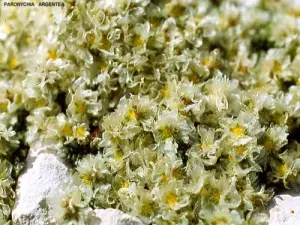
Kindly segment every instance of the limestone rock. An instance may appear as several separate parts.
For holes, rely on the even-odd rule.
[[[97,218],[98,216],[101,220],[101,223],[98,225],[143,225],[143,223],[138,219],[134,217],[124,213],[118,210],[114,209],[96,209],[95,211]]]
[[[270,208],[270,214],[269,225],[295,225],[300,223],[300,196],[288,194],[281,194],[283,195],[279,195],[274,198],[272,206]]]
[[[71,180],[71,176],[66,165],[61,162],[56,156],[50,153],[44,153],[36,154],[36,151],[30,151],[28,157],[27,156],[26,168],[22,175],[19,177],[16,191],[17,197],[14,210],[13,208],[12,216],[14,224],[27,225],[40,225],[49,224],[48,221],[47,206],[45,200],[46,197],[57,193],[62,184]]]

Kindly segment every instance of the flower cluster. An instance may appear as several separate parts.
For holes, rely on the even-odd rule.
[[[300,7],[296,0],[222,0],[101,0],[97,1],[79,0],[67,0],[64,7],[26,8],[9,7],[2,9],[0,28],[0,169],[0,223],[9,220],[14,200],[14,183],[23,167],[28,148],[44,148],[55,149],[57,154],[75,168],[73,182],[62,191],[60,196],[48,200],[53,222],[57,224],[88,224],[93,215],[92,209],[113,207],[138,217],[146,224],[223,224],[260,225],[267,224],[268,216],[265,209],[275,190],[282,188],[298,188],[300,181],[300,150],[298,134],[300,123],[299,25]]]

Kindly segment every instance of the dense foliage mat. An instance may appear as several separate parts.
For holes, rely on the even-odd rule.
[[[62,195],[48,200],[51,216],[60,224],[87,224],[91,210],[98,208],[116,208],[138,217],[146,224],[199,224],[203,225],[230,224],[267,224],[268,214],[265,208],[276,191],[300,186],[300,148],[299,144],[300,118],[300,19],[300,6],[297,1],[279,0],[200,0],[102,0],[98,1],[72,0],[65,3],[65,7],[1,7],[0,44],[0,224],[9,223],[14,202],[17,177],[22,171],[27,153],[31,149],[43,148],[56,154],[75,170],[73,181],[62,191]]]

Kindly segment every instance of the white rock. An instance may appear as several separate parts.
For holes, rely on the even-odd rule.
[[[12,212],[12,216],[14,224],[27,225],[42,225],[47,224],[48,219],[47,208],[45,202],[45,197],[56,194],[63,183],[71,181],[71,176],[66,165],[61,162],[55,155],[48,153],[44,153],[36,154],[36,151],[30,151],[26,163],[26,169],[19,178],[16,192],[17,196],[15,207]]]
[[[275,197],[273,201],[273,204],[270,210],[270,214],[269,225],[296,225],[300,224],[300,196],[293,196],[289,194],[283,194]]]
[[[124,213],[118,210],[114,209],[96,209],[95,211],[97,218],[98,216],[101,220],[101,223],[98,225],[143,225],[143,223],[138,219],[134,217]]]
[[[258,5],[259,4],[259,0],[238,0],[239,3],[247,7],[254,7]]]

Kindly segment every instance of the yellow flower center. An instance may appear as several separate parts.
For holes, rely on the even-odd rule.
[[[206,188],[204,187],[203,187],[200,192],[201,197],[202,196],[205,196],[208,192]]]
[[[237,152],[241,154],[242,153],[246,151],[247,150],[246,146],[240,145],[242,146],[238,146],[236,149]]]
[[[119,144],[120,140],[120,138],[116,136],[112,136],[111,138],[111,142],[114,144]]]
[[[76,105],[76,112],[82,114],[85,112],[86,107],[84,103],[79,103],[77,104]]]
[[[214,219],[211,223],[211,225],[228,224],[227,223],[229,222],[227,218],[225,217],[218,217]]]
[[[36,104],[37,108],[44,107],[47,103],[48,102],[44,99],[41,99],[37,100]]]
[[[152,18],[151,17],[150,22],[152,28],[157,28],[159,26],[160,22],[157,18]]]
[[[95,35],[93,34],[91,34],[87,36],[87,41],[91,44],[93,44],[95,41]]]
[[[274,61],[273,70],[275,72],[280,72],[282,70],[282,66],[281,63],[280,63],[276,60]]]
[[[99,69],[102,71],[106,69],[107,68],[107,64],[104,60],[100,60],[99,65]]]
[[[55,60],[57,57],[56,51],[52,49],[48,51],[48,59],[50,59]]]
[[[144,42],[144,39],[140,36],[142,35],[136,35],[134,39],[134,45],[137,46],[142,46]]]
[[[194,18],[195,24],[199,24],[204,18],[204,16],[203,15],[199,15]]]
[[[287,15],[297,17],[295,18],[299,18],[300,16],[300,11],[296,9],[294,9],[290,10],[287,14]]]
[[[72,128],[70,126],[66,125],[65,125],[62,130],[62,133],[68,136],[72,135]]]
[[[163,98],[167,98],[170,97],[170,92],[167,86],[165,87],[161,89],[160,88],[160,93]]]
[[[258,89],[261,90],[265,90],[266,86],[264,83],[258,83],[254,86]]]
[[[242,73],[246,73],[248,71],[248,67],[241,64],[239,67],[238,71]]]
[[[76,130],[76,136],[80,137],[84,137],[85,135],[85,128],[81,127],[78,127]]]
[[[173,206],[177,203],[177,198],[176,194],[172,192],[173,193],[169,193],[166,198],[166,201],[168,205]]]
[[[176,168],[178,169],[174,169],[172,172],[172,175],[177,179],[179,179],[182,175],[182,174],[179,168]]]
[[[189,111],[179,110],[179,114],[185,117],[188,117],[189,115]]]
[[[201,145],[201,149],[207,148],[211,145],[209,143],[205,142]]]
[[[129,188],[129,183],[125,181],[121,184],[121,188]]]
[[[143,203],[141,210],[141,214],[145,216],[150,216],[153,212],[153,211],[152,207],[150,203],[145,203],[144,205]]]
[[[202,61],[202,63],[203,65],[208,66],[210,65],[210,61],[209,58],[206,58],[206,59]]]
[[[61,203],[61,206],[64,208],[68,208],[69,204],[69,199],[67,198],[65,199],[63,199]]]
[[[197,150],[201,151],[202,149],[202,144],[199,143],[198,142],[195,146]]]
[[[13,93],[11,93],[11,92],[7,90],[5,94],[5,98],[10,99],[8,100],[13,101],[13,97],[14,97]]]
[[[106,50],[108,51],[110,49],[111,45],[110,41],[107,39],[106,35],[104,35],[101,40],[101,47]]]
[[[0,102],[0,112],[7,112],[8,106],[8,102],[6,101],[2,102]]]
[[[279,176],[284,176],[286,174],[287,170],[287,166],[284,164],[280,166],[278,172],[279,172]]]
[[[189,81],[191,81],[195,84],[201,83],[200,82],[200,78],[197,73],[192,73],[189,78]]]
[[[22,95],[21,94],[17,94],[15,102],[15,104],[20,104],[22,101]]]
[[[244,128],[241,127],[237,125],[236,127],[235,125],[235,127],[231,129],[232,133],[236,135],[237,136],[241,137],[245,135],[245,131]]]
[[[130,110],[128,113],[127,118],[130,120],[136,120],[137,118],[137,116],[134,110]]]
[[[116,150],[118,151],[115,151],[114,155],[114,159],[118,160],[122,158],[124,155],[122,151],[120,150]]]
[[[264,143],[264,148],[268,151],[272,150],[274,148],[274,144],[273,141],[268,138]]]
[[[182,15],[183,14],[185,10],[185,6],[181,4],[175,4],[177,5],[173,5],[169,6],[169,9],[168,10],[170,15],[174,17],[178,17]]]
[[[88,173],[80,175],[81,178],[83,183],[89,185],[87,184],[91,184],[93,180],[92,174],[91,173]]]
[[[16,57],[13,57],[9,60],[8,65],[10,69],[15,69],[17,66],[18,62]]]
[[[167,184],[168,182],[168,177],[165,175],[164,175],[161,181],[163,184]]]
[[[220,192],[216,191],[213,195],[213,199],[215,202],[219,202],[220,198]]]
[[[165,139],[169,138],[173,136],[173,132],[171,127],[167,126],[166,127],[162,129],[162,135],[163,139]]]

